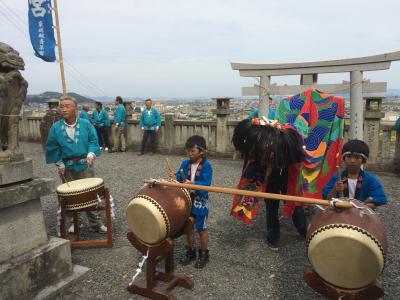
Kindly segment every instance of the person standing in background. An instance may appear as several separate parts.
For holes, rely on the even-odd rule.
[[[276,108],[273,108],[272,106],[273,102],[271,97],[269,97],[269,104],[268,119],[273,120],[275,119]],[[258,118],[259,110],[260,109],[256,108],[249,114],[248,119],[251,120],[255,117]]]
[[[110,121],[109,122],[108,114],[104,108],[103,110],[103,104],[97,100],[96,104],[96,108],[93,113],[92,117],[93,121],[93,124],[96,130],[99,140],[100,150],[104,149],[105,151],[109,151],[110,146],[107,125]]]
[[[79,115],[80,118],[85,119],[89,121],[91,121],[90,117],[88,113],[90,109],[88,105],[83,105],[82,108],[82,110]]]
[[[118,95],[115,100],[116,109],[114,115],[114,120],[111,130],[112,128],[113,134],[113,145],[112,152],[119,152],[117,151],[125,152],[126,150],[126,146],[124,132],[126,113],[125,107],[124,107],[122,98]]]
[[[150,137],[150,150],[152,154],[156,151],[156,135],[161,125],[160,115],[156,108],[152,107],[152,100],[148,98],[145,102],[145,108],[141,115],[140,124],[143,136],[140,153],[137,155],[144,155],[147,141]]]

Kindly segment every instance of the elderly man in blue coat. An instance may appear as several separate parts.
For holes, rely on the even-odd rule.
[[[54,163],[63,182],[87,178],[94,177],[93,163],[96,157],[100,155],[100,151],[96,132],[89,120],[78,117],[77,103],[74,98],[66,96],[60,99],[60,110],[63,118],[53,124],[50,130],[47,141],[45,154],[47,163]],[[87,215],[91,229],[98,232],[107,233],[107,228],[102,223],[97,212],[87,212]],[[69,234],[74,232],[73,223],[68,230]]]

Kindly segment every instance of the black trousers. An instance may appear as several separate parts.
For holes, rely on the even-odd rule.
[[[280,236],[279,208],[280,201],[275,200],[271,200],[265,199],[266,206],[267,224],[267,237],[268,241],[274,244],[278,243]],[[292,221],[297,230],[299,234],[305,237],[306,235],[308,224],[304,211],[304,208],[301,206],[296,206],[294,212],[292,216]]]
[[[96,131],[98,136],[99,142],[99,146],[101,147],[105,147],[110,148],[109,135],[109,131],[107,126],[104,126],[100,127],[96,127]]]
[[[275,200],[271,200],[265,199],[266,207],[267,239],[269,242],[275,244],[279,242],[280,236],[279,209],[280,201]],[[286,169],[281,170],[274,168],[270,177],[267,189],[268,192],[280,194],[286,194],[287,190],[288,170]],[[296,206],[293,214],[292,219],[293,223],[297,230],[299,234],[305,237],[307,232],[308,222],[305,215],[303,206]]]
[[[148,139],[150,139],[150,148],[152,152],[155,152],[156,150],[156,131],[154,130],[144,130],[142,142],[141,149],[141,151],[142,155],[145,151],[145,149]]]

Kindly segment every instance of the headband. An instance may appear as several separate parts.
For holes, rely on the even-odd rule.
[[[359,155],[366,161],[368,160],[368,158],[365,154],[357,152],[353,152],[347,151],[348,152],[344,152],[342,155],[342,159],[343,161],[346,156],[354,154]]]

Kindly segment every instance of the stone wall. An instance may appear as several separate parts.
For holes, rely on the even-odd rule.
[[[234,128],[239,121],[226,121],[225,130],[221,136],[217,135],[217,123],[219,119],[215,121],[196,121],[174,120],[173,115],[167,114],[162,122],[160,131],[158,136],[159,140],[159,144],[158,149],[166,153],[183,153],[184,144],[187,138],[194,134],[202,135],[206,140],[208,149],[212,155],[232,157],[234,150],[231,140]],[[370,169],[389,171],[395,171],[399,169],[400,161],[400,138],[394,129],[394,121],[379,121],[371,125],[367,125],[369,130],[365,130],[366,137],[363,139],[369,144],[371,151],[370,155],[371,159],[368,165]],[[20,122],[20,139],[24,141],[36,142],[40,142],[40,133],[39,128],[41,117],[23,116]],[[138,120],[127,120],[126,134],[128,148],[138,152],[141,143],[142,135]],[[345,141],[348,137],[349,125],[345,124]],[[223,149],[223,151],[217,151],[218,144],[218,150]]]

